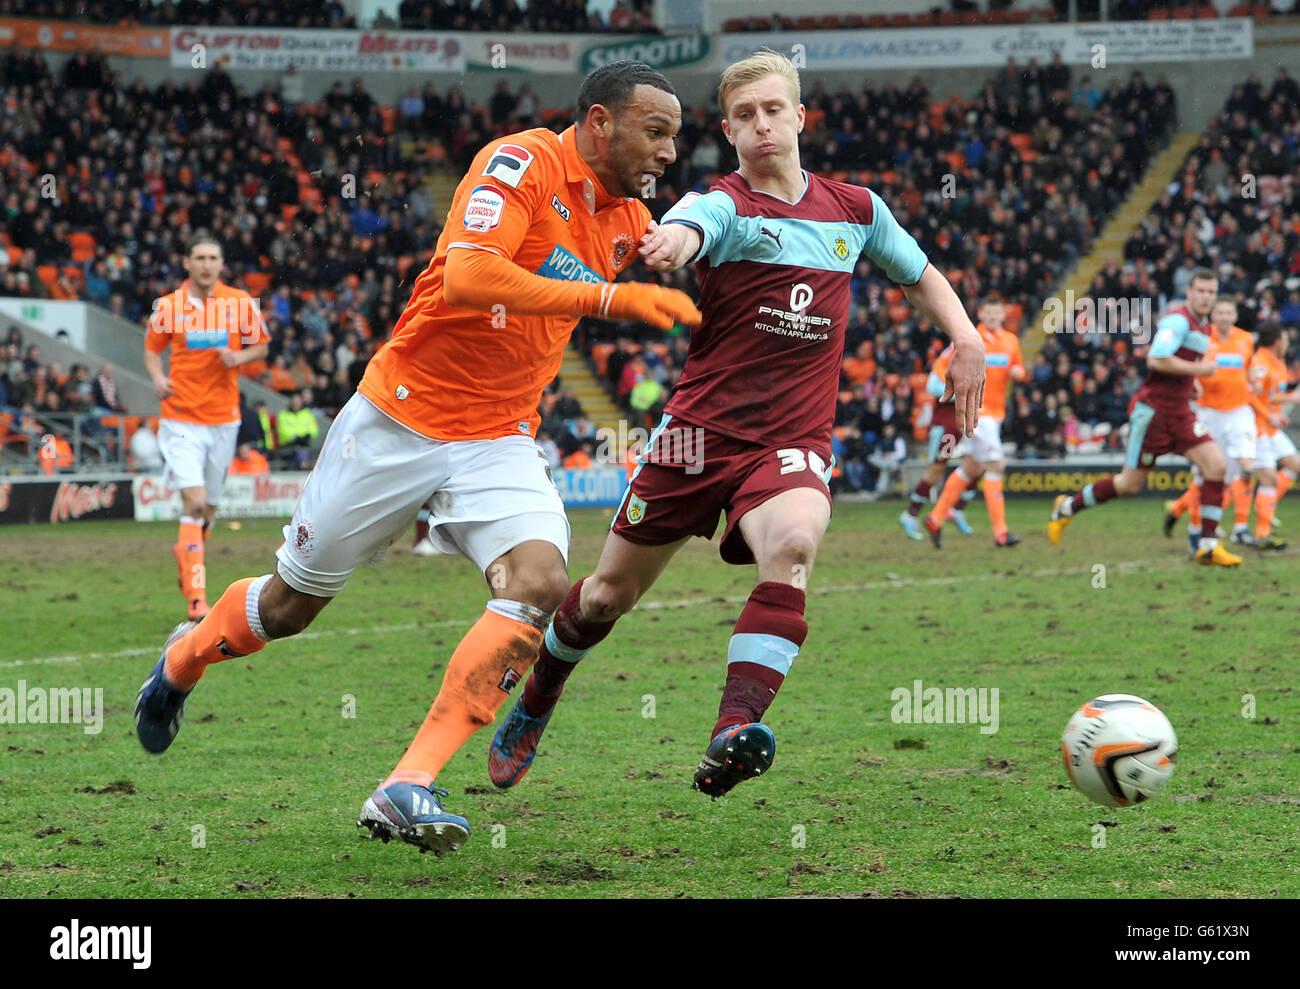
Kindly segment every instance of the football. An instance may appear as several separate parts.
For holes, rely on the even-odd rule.
[[[1137,696],[1126,694],[1108,694],[1093,699],[1082,705],[1069,720],[1062,736],[1062,750],[1067,771],[1072,782],[1089,799],[1109,807],[1124,807],[1144,801],[1162,789],[1173,775],[1178,745],[1174,729],[1168,719],[1156,706]]]

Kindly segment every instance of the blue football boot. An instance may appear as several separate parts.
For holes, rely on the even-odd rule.
[[[716,799],[730,791],[739,782],[753,778],[767,771],[773,763],[775,751],[775,739],[770,729],[762,723],[737,724],[719,732],[707,749],[694,775],[694,788]]]
[[[468,839],[470,832],[468,821],[462,817],[445,813],[438,798],[449,796],[448,790],[409,783],[395,783],[377,788],[366,800],[360,813],[357,825],[368,829],[371,840],[378,837],[385,843],[395,837],[438,855],[446,851],[455,851]]]
[[[531,766],[536,755],[540,739],[554,711],[554,707],[544,715],[538,717],[528,716],[521,697],[506,717],[494,736],[489,749],[489,776],[496,786],[503,789],[508,788],[519,782]]]
[[[182,723],[185,701],[191,691],[182,691],[171,685],[165,677],[164,670],[167,649],[197,625],[196,621],[185,621],[176,626],[166,641],[162,654],[148,678],[138,691],[134,713],[137,735],[143,747],[151,753],[161,753],[170,746]]]

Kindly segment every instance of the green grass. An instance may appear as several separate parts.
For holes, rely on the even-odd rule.
[[[102,687],[106,711],[103,733],[88,736],[79,725],[0,725],[0,894],[7,897],[748,896],[824,894],[1131,897],[1300,896],[1300,748],[1297,725],[1297,553],[1250,557],[1238,571],[1194,567],[1159,531],[1159,502],[1120,502],[1080,517],[1057,549],[1041,534],[1045,502],[1010,502],[1010,524],[1027,538],[1013,551],[994,549],[977,505],[977,538],[948,533],[944,552],[902,538],[895,504],[838,507],[809,587],[810,637],[768,719],[779,741],[774,769],[713,804],[688,786],[716,715],[728,635],[754,580],[751,568],[725,567],[702,539],[685,549],[647,599],[575,673],[531,773],[514,791],[495,791],[486,778],[487,731],[475,736],[441,775],[449,809],[468,816],[475,834],[459,852],[437,860],[408,846],[364,841],[353,823],[362,800],[398,759],[432,700],[451,649],[485,602],[484,582],[463,559],[418,559],[399,551],[360,574],[305,635],[211,670],[191,699],[178,743],[162,757],[147,757],[134,738],[131,704],[182,604],[173,584],[173,524],[96,523],[0,530],[5,620],[0,639],[0,685]],[[1113,811],[1091,804],[1066,783],[1058,737],[1073,708],[1092,695],[1120,691],[1144,695],[1170,715],[1183,749],[1168,791],[1141,807]],[[999,731],[986,736],[975,725],[893,724],[890,692],[919,678],[928,686],[999,688]],[[280,523],[256,522],[215,533],[207,555],[212,598],[231,580],[270,569]],[[607,512],[575,512],[571,575],[590,572],[609,524]],[[1256,717],[1243,718],[1243,694],[1255,696]],[[356,717],[343,718],[344,694],[355,697]]]

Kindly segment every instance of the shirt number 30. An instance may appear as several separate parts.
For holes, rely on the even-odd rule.
[[[815,474],[824,479],[826,472],[826,465],[822,458],[814,451],[805,452],[796,448],[789,448],[775,451],[781,462],[781,475],[806,471],[810,466]]]

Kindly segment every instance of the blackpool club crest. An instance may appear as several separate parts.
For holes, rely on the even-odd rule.
[[[631,525],[637,524],[644,519],[647,506],[646,502],[634,494],[631,494],[626,512],[627,521]]]

